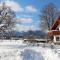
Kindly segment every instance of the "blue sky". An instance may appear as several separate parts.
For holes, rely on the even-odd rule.
[[[47,4],[52,2],[53,3],[58,7],[56,8],[59,8],[60,10],[60,0],[0,0],[2,3],[4,1],[7,5],[11,7],[11,9],[15,11],[17,19],[16,21],[17,23],[15,29],[19,31],[26,31],[31,29],[32,30],[39,30],[39,22],[40,24],[39,19],[40,19],[39,16],[40,10]]]

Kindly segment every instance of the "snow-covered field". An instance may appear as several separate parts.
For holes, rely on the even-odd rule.
[[[0,60],[60,60],[60,49],[54,49],[56,48],[52,49],[48,47],[34,46],[27,46],[25,43],[24,45],[22,41],[14,41],[16,42],[12,41],[11,42],[9,41],[0,41]]]

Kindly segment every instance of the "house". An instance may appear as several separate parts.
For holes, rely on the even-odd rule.
[[[53,24],[49,32],[48,33],[49,36],[54,43],[58,43],[56,42],[60,43],[60,17],[59,15]]]

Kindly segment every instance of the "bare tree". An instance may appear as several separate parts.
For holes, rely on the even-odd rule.
[[[41,25],[40,27],[42,28],[42,30],[48,29],[46,30],[50,30],[51,25],[53,24],[56,17],[56,15],[57,11],[58,11],[56,7],[53,3],[50,3],[47,5],[42,9],[40,17],[42,19],[40,20],[41,22],[40,26]]]
[[[0,10],[0,35],[2,35],[3,36],[5,32],[7,32],[11,31],[14,26],[15,14],[10,8],[11,7],[6,6],[5,3],[3,3]]]

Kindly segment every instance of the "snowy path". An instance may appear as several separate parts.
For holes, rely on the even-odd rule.
[[[14,49],[5,47],[0,47],[0,60],[60,60],[60,58],[59,58],[57,53],[53,52],[55,51],[49,48],[35,47],[25,47],[24,49],[22,48],[17,48],[19,49],[13,48]]]

